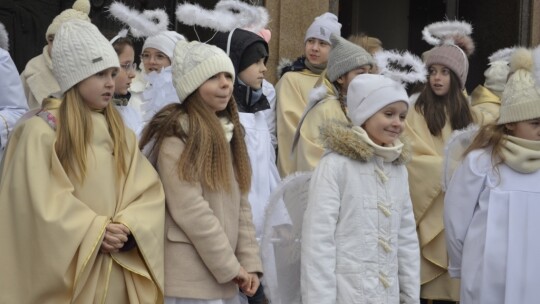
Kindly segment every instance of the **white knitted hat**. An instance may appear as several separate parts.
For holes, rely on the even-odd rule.
[[[349,85],[347,95],[348,116],[350,117],[352,123],[357,126],[362,126],[367,120],[381,109],[390,104],[399,101],[403,101],[409,105],[409,98],[404,86],[400,83],[383,75],[369,74],[361,74],[354,78]]]
[[[331,44],[330,36],[332,33],[338,36],[341,36],[341,26],[336,15],[327,12],[315,18],[313,22],[307,30],[305,36],[304,43],[310,38],[316,38],[327,42]]]
[[[60,86],[61,94],[63,94],[74,85],[96,73],[112,67],[119,67],[118,57],[112,46],[109,42],[100,32],[95,25],[88,22],[74,19],[63,23],[56,34],[52,49],[52,57],[53,73]]]
[[[78,0],[74,2],[74,3],[71,9],[67,9],[54,18],[52,22],[49,26],[46,32],[45,38],[56,34],[61,24],[69,20],[77,19],[90,22],[89,14],[91,7],[89,0]]]
[[[509,62],[512,54],[515,50],[515,48],[506,48],[495,51],[492,55],[489,56],[489,67],[484,71],[485,81],[484,86],[495,94],[500,97],[503,91],[507,81],[510,70]]]
[[[145,41],[142,49],[143,51],[147,48],[153,48],[157,49],[167,55],[171,60],[174,53],[176,42],[180,40],[187,40],[184,36],[174,31],[164,31],[154,36],[148,37]]]
[[[533,64],[540,65],[540,48],[534,51],[538,54],[538,58],[533,59],[532,51],[525,48],[518,48],[512,55],[510,61],[510,76],[503,92],[501,101],[500,114],[497,124],[503,124],[528,120],[540,117],[540,91],[535,80],[533,72]]]
[[[332,48],[329,54],[327,68],[327,73],[328,79],[332,82],[336,81],[341,76],[349,72],[350,71],[368,64],[373,66],[375,62],[372,56],[363,48],[339,36],[332,34],[331,36]]]
[[[211,77],[221,72],[226,72],[232,75],[234,83],[235,71],[232,62],[225,52],[216,46],[206,44],[195,41],[189,42],[181,40],[176,43],[172,63],[173,83],[181,103],[194,92],[207,80]]]

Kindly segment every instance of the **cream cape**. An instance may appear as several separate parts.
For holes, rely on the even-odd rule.
[[[445,241],[443,219],[443,203],[444,195],[441,181],[443,165],[444,147],[449,138],[452,131],[448,122],[443,129],[441,136],[435,137],[431,135],[423,116],[416,111],[412,105],[407,116],[404,135],[410,140],[413,154],[412,159],[407,165],[410,191],[420,244],[421,260],[421,297],[428,299],[442,299],[458,301],[459,297],[459,280],[450,279],[448,272],[448,258]]]
[[[480,125],[485,125],[489,123],[494,122],[498,119],[499,115],[499,111],[501,103],[500,97],[495,94],[491,91],[483,86],[479,85],[474,90],[471,94],[471,111],[473,114],[476,123]]]
[[[161,183],[155,171],[139,150],[133,132],[127,131],[127,175],[116,181],[114,159],[112,155],[112,143],[104,116],[99,113],[92,113],[93,135],[88,150],[86,179],[82,184],[64,171],[54,150],[56,134],[43,118],[35,116],[23,122],[14,130],[6,151],[0,178],[0,238],[2,242],[2,254],[0,258],[0,303],[163,303],[163,271],[164,195]],[[103,255],[99,251],[105,227],[110,221],[124,224],[129,228],[137,243],[137,247],[129,251]]]
[[[294,135],[299,122],[309,99],[309,93],[316,83],[320,75],[314,73],[307,69],[300,72],[286,72],[276,85],[276,94],[277,98],[276,111],[278,150],[278,156],[277,163],[279,172],[282,178],[292,173],[296,172],[296,160],[291,158],[291,151]]]

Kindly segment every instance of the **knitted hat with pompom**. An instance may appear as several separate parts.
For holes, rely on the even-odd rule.
[[[54,18],[52,22],[47,29],[45,37],[47,41],[49,36],[55,35],[59,28],[60,28],[61,24],[69,20],[77,19],[90,22],[89,14],[91,7],[89,0],[76,0],[73,5],[72,8],[64,10],[64,11]]]

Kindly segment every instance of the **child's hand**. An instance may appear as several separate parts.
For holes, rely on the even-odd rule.
[[[233,280],[233,282],[237,284],[239,286],[241,286],[246,283],[247,280],[249,280],[249,275],[243,267],[241,266],[238,274]]]
[[[241,287],[242,291],[248,296],[253,296],[256,292],[259,287],[260,283],[259,276],[255,273],[249,273],[250,278],[248,282],[242,286]]]
[[[101,253],[107,253],[118,252],[120,248],[124,247],[124,243],[128,240],[128,236],[130,232],[128,228],[122,224],[109,223],[106,227],[105,235],[102,242],[100,249]]]

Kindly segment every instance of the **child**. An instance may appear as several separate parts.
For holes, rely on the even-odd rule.
[[[59,85],[53,74],[51,56],[51,51],[56,32],[63,22],[76,19],[90,22],[89,14],[91,7],[89,0],[78,0],[73,3],[73,8],[65,10],[60,14],[54,18],[52,22],[47,29],[45,37],[48,44],[43,49],[43,53],[29,61],[20,76],[23,84],[25,94],[28,102],[29,109],[40,108],[43,100],[49,96],[60,91]]]
[[[459,282],[449,278],[447,270],[448,258],[444,238],[443,213],[443,192],[441,186],[444,148],[453,130],[462,130],[474,122],[468,101],[463,93],[468,72],[468,64],[467,54],[471,54],[474,49],[474,43],[470,37],[471,29],[470,25],[464,22],[450,21],[431,24],[424,29],[424,40],[440,44],[429,51],[425,60],[429,75],[429,81],[417,98],[410,96],[414,103],[405,123],[405,133],[412,141],[412,160],[407,165],[412,200],[416,219],[421,251],[421,280],[422,284],[421,297],[425,299],[455,301],[459,300]],[[447,32],[437,33],[438,28],[446,30],[454,35],[447,36]]]
[[[110,41],[117,55],[120,62],[120,69],[116,78],[115,79],[115,90],[113,102],[115,103],[116,108],[121,115],[126,126],[132,130],[139,137],[143,127],[142,117],[140,115],[133,107],[128,106],[131,96],[129,89],[132,81],[136,74],[136,65],[134,62],[134,58],[135,54],[132,40],[129,37],[120,35],[115,37]]]
[[[316,303],[419,303],[419,247],[407,180],[407,172],[404,164],[410,156],[409,147],[398,138],[404,128],[404,122],[408,109],[408,96],[403,86],[395,81],[382,75],[363,74],[355,77],[349,85],[347,104],[352,125],[339,122],[330,122],[321,128],[321,137],[328,151],[322,158],[314,172],[310,184],[308,204],[305,212],[302,233],[301,274],[302,302],[307,304]]]
[[[0,303],[157,303],[163,301],[163,246],[164,196],[161,184],[155,171],[139,150],[134,134],[125,128],[111,101],[114,90],[114,78],[119,67],[118,58],[112,47],[95,26],[88,22],[74,20],[63,23],[57,33],[52,51],[53,70],[63,95],[59,108],[46,108],[37,115],[24,121],[14,130],[6,151],[0,179],[0,237],[3,243],[3,255],[0,259],[1,285]]]
[[[320,75],[326,67],[331,46],[330,36],[332,33],[341,37],[341,25],[334,14],[330,13],[325,13],[315,19],[306,32],[304,43],[304,56],[300,57],[293,63],[281,69],[280,79],[276,85],[276,124],[278,144],[278,169],[282,178],[294,172],[295,165],[293,160],[290,157],[294,134],[309,99],[309,93],[315,85]]]
[[[166,196],[165,285],[166,303],[198,303],[239,303],[237,284],[249,297],[257,290],[262,270],[249,203],[247,199],[251,180],[251,171],[242,128],[239,120],[236,103],[232,97],[235,70],[228,56],[217,47],[197,42],[178,41],[174,53],[172,65],[173,81],[181,103],[170,104],[156,114],[144,130],[140,145],[146,149],[150,158],[155,161],[164,186]]]
[[[1,22],[0,25],[0,75],[2,75],[0,82],[0,159],[1,161],[10,134],[17,121],[28,109],[21,82],[15,65],[8,52],[8,36],[4,26]]]
[[[370,72],[374,64],[373,57],[362,48],[336,35],[331,35],[332,49],[329,55],[327,71],[323,73],[317,82],[318,86],[310,93],[310,100],[296,130],[292,148],[291,163],[295,165],[291,167],[292,172],[314,170],[325,150],[319,140],[320,134],[320,127],[325,121],[338,120],[344,123],[348,122],[346,106],[346,101],[348,85],[356,75]]]
[[[267,70],[265,65],[268,58],[268,45],[264,39],[253,32],[241,29],[236,29],[228,33],[218,32],[210,42],[226,51],[229,45],[229,56],[232,61],[237,77],[234,84],[233,95],[238,107],[240,121],[245,131],[245,140],[250,160],[252,171],[251,189],[248,198],[251,205],[257,239],[262,236],[264,215],[266,207],[271,193],[280,180],[276,164],[275,150],[273,145],[265,111],[271,110],[269,102],[264,94],[262,89],[264,74]],[[255,304],[263,303],[264,294],[261,286],[258,291],[257,300],[249,298],[249,303]]]
[[[499,118],[496,122],[482,127],[465,153],[464,160],[454,173],[448,187],[444,201],[444,223],[450,261],[449,272],[452,277],[461,278],[461,292],[460,303],[537,303],[540,296],[538,285],[540,242],[539,235],[540,193],[538,185],[540,178],[540,98],[537,75],[536,83],[531,73],[532,65],[531,51],[522,48],[516,50],[510,61],[511,75],[503,92]],[[536,72],[540,66],[540,48],[535,50]]]

